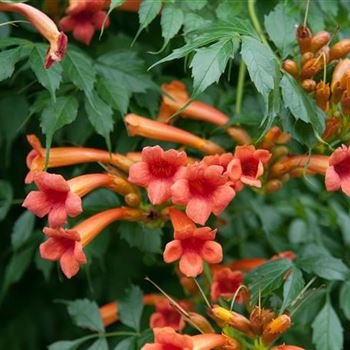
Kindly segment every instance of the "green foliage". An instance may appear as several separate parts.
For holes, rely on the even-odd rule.
[[[143,309],[143,294],[140,288],[132,284],[125,292],[123,297],[118,299],[120,321],[127,326],[137,331],[141,330],[140,329],[140,325],[141,317]]]
[[[3,220],[6,216],[11,206],[11,204],[13,197],[13,191],[10,183],[6,181],[2,180],[0,180],[0,220]]]

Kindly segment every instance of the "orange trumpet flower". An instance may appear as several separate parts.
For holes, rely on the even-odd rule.
[[[122,154],[110,153],[107,151],[98,149],[81,147],[54,147],[50,149],[48,164],[48,168],[53,168],[89,162],[101,162],[113,165],[126,172],[128,172],[130,165],[134,163]],[[27,135],[27,139],[33,149],[28,155],[26,160],[27,166],[30,170],[25,179],[25,183],[32,183],[34,172],[43,171],[45,166],[45,161],[46,149],[43,148],[38,138],[34,135]]]
[[[181,143],[202,151],[207,154],[211,154],[224,153],[224,149],[222,147],[211,141],[203,139],[195,135],[176,127],[164,124],[160,122],[156,121],[133,114],[129,114],[124,118],[128,131],[131,136],[135,136],[137,135],[153,139]]]
[[[16,12],[26,17],[41,34],[49,41],[50,45],[46,56],[45,67],[47,69],[51,67],[55,62],[62,60],[65,54],[67,46],[68,40],[66,35],[62,32],[60,32],[54,22],[45,14],[36,8],[26,4],[22,3],[14,3],[8,4],[4,3],[0,3],[0,11]]]

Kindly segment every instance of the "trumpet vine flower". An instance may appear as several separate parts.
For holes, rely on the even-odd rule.
[[[169,209],[170,216],[174,230],[174,240],[168,243],[165,248],[163,256],[166,263],[171,263],[180,259],[179,267],[181,272],[188,277],[194,277],[203,272],[203,261],[204,260],[211,264],[219,263],[222,259],[222,248],[220,244],[214,241],[216,233],[216,230],[212,230],[208,227],[203,227],[197,228],[191,219],[189,219],[186,214],[174,208]]]
[[[183,317],[170,303],[167,299],[162,299],[164,300],[160,300],[155,304],[156,310],[151,316],[150,321],[150,327],[155,328],[170,327],[176,331],[181,331],[185,326],[185,322]],[[181,302],[179,303],[182,307]]]
[[[62,30],[66,31],[72,31],[75,39],[87,45],[89,45],[96,31],[101,29],[103,25],[106,29],[110,23],[106,14],[103,10],[105,0],[70,0],[70,4],[66,11],[67,16],[61,19],[59,25]]]
[[[203,162],[187,166],[185,175],[181,179],[177,180],[171,188],[172,194],[172,200],[174,204],[182,205],[186,205],[186,214],[196,223],[204,225],[211,213],[218,215],[223,211],[235,196],[235,191],[231,188],[222,166],[214,165],[208,165]]]
[[[184,144],[199,150],[207,154],[225,153],[222,147],[211,141],[203,139],[191,133],[176,127],[170,125],[166,125],[158,121],[156,121],[133,114],[129,114],[123,119],[131,136],[141,136],[152,139],[173,142]]]
[[[0,3],[0,11],[16,12],[22,15],[28,19],[32,24],[50,43],[50,47],[47,52],[45,62],[45,68],[47,69],[51,67],[55,62],[61,61],[64,57],[67,48],[68,40],[66,35],[62,32],[60,32],[54,22],[45,14],[39,10],[32,6],[22,3]]]
[[[143,215],[143,211],[139,209],[123,207],[103,211],[83,221],[71,229],[55,228],[44,228],[44,233],[50,238],[40,245],[40,253],[42,258],[53,261],[57,260],[60,262],[61,268],[66,277],[70,278],[78,273],[81,264],[86,264],[86,258],[82,249],[88,245],[100,232],[113,222],[119,220],[124,220],[133,221],[142,219]]]
[[[160,204],[165,202],[171,198],[171,187],[175,182],[179,178],[184,174],[187,157],[185,152],[179,152],[173,149],[165,151],[159,146],[155,146],[153,147],[145,147],[142,152],[142,161],[134,164],[130,168],[128,180],[133,183],[147,188],[148,196],[152,204]]]

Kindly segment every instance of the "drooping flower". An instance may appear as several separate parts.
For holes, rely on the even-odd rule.
[[[184,174],[187,157],[185,152],[179,152],[173,149],[165,151],[159,146],[155,146],[153,147],[145,147],[142,151],[142,161],[132,165],[130,168],[128,180],[133,183],[147,188],[148,196],[152,204],[160,204],[165,202],[171,198],[171,187],[175,182],[179,178]]]
[[[40,251],[42,258],[54,261],[59,260],[63,272],[69,279],[79,271],[80,265],[86,263],[86,258],[83,249],[105,228],[114,221],[121,220],[133,221],[140,220],[143,216],[143,211],[139,209],[123,207],[103,211],[81,222],[71,229],[55,228],[44,228],[44,233],[49,237],[48,240],[40,245]]]
[[[94,162],[99,162],[111,164],[128,173],[129,168],[133,162],[123,155],[115,153],[110,153],[107,151],[98,149],[81,147],[52,147],[49,153],[48,168],[52,168],[83,163]],[[30,170],[25,179],[25,183],[31,183],[33,180],[34,173],[43,171],[45,167],[45,161],[46,149],[43,148],[38,138],[34,135],[27,135],[27,139],[29,143],[33,148],[27,156],[26,162],[27,166]]]
[[[141,136],[152,139],[173,142],[184,144],[199,150],[207,154],[220,154],[225,152],[222,147],[212,141],[203,139],[191,133],[176,127],[169,125],[133,114],[129,114],[123,119],[131,136]]]
[[[331,155],[329,158],[329,165],[326,171],[325,178],[325,182],[327,191],[336,191],[340,188],[346,195],[350,196],[350,147],[343,145],[337,148]]]
[[[89,45],[93,37],[96,30],[101,30],[103,23],[106,29],[109,25],[109,20],[106,14],[103,10],[104,0],[70,0],[70,6],[66,10],[67,16],[61,19],[59,25],[62,30],[67,31],[72,31],[75,39],[87,45]]]
[[[204,161],[196,164],[188,166],[184,177],[176,181],[171,188],[172,194],[172,200],[174,204],[182,205],[186,205],[186,214],[195,222],[199,224],[204,225],[211,213],[218,215],[223,211],[235,196],[235,191],[231,188],[226,175],[223,174],[224,170],[223,166],[213,165],[207,165]]]
[[[78,215],[82,212],[81,198],[76,193],[72,192],[66,180],[61,175],[46,173],[48,172],[39,172],[34,177],[34,181],[39,190],[40,191],[31,191],[27,196],[22,205],[24,207],[36,215],[41,218],[48,215],[49,227],[56,228],[67,223],[67,217],[74,217]]]
[[[55,62],[62,60],[65,54],[67,47],[68,40],[66,35],[58,30],[55,24],[49,17],[39,10],[29,5],[22,3],[0,3],[0,11],[16,12],[26,17],[33,25],[50,43],[50,47],[46,55],[45,66],[46,69],[50,68]]]
[[[185,322],[183,317],[170,303],[167,299],[163,299],[158,301],[155,305],[157,310],[151,315],[150,322],[150,328],[155,328],[170,327],[177,331],[181,331],[185,326]],[[180,303],[181,306],[181,302]]]
[[[240,286],[243,281],[244,277],[242,272],[238,271],[233,271],[229,268],[221,268],[213,273],[213,278],[211,288],[211,298],[213,302],[217,301],[221,297],[225,299],[232,299],[235,293]],[[239,293],[235,301],[241,303],[243,299]]]
[[[171,263],[180,259],[179,268],[182,273],[189,277],[194,277],[200,274],[203,270],[203,260],[204,260],[211,264],[219,263],[222,259],[222,248],[220,244],[214,241],[216,233],[216,230],[212,230],[208,227],[203,227],[197,228],[193,222],[182,212],[174,208],[169,209],[170,216],[174,230],[174,240],[168,243],[165,248],[163,256],[166,263]]]
[[[202,334],[193,336],[183,335],[176,333],[173,328],[167,327],[162,328],[153,328],[154,336],[154,343],[148,343],[143,346],[140,350],[211,350],[225,345],[230,346],[229,348],[233,350],[239,350],[239,343],[234,339],[223,335],[217,334]]]
[[[263,149],[258,149],[256,150],[254,146],[250,145],[246,146],[237,146],[234,155],[234,159],[229,163],[227,171],[229,178],[234,182],[240,182],[244,184],[256,187],[261,187],[261,182],[258,178],[263,174],[264,170],[264,166],[269,160],[272,154],[268,151]]]
[[[43,231],[49,238],[45,242],[40,245],[40,253],[42,258],[53,261],[59,260],[61,268],[66,277],[70,279],[73,276],[78,272],[81,264],[86,264],[87,260],[83,249],[79,233],[75,229],[67,230],[60,228],[51,228],[45,227]]]

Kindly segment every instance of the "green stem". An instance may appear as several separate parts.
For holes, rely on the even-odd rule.
[[[255,0],[248,0],[248,12],[254,27],[263,43],[269,46],[268,42],[261,27],[261,26],[255,11]]]
[[[141,335],[140,333],[127,331],[122,331],[118,332],[114,332],[106,333],[102,333],[101,336],[107,337],[124,336],[133,336],[140,337]]]
[[[243,98],[244,88],[244,83],[246,71],[246,66],[243,60],[244,59],[241,59],[239,67],[238,81],[237,86],[236,97],[235,114],[239,114],[241,111],[242,102]]]

